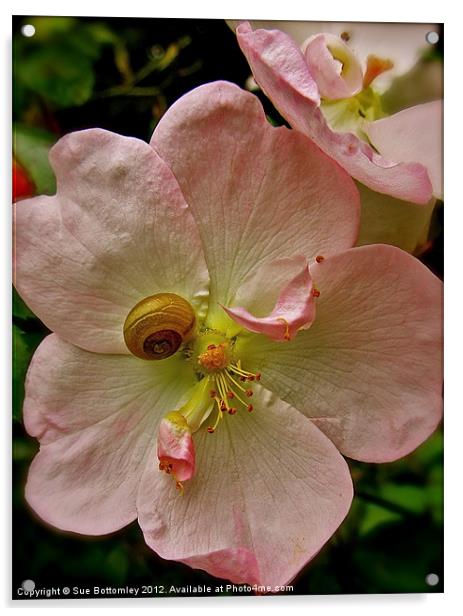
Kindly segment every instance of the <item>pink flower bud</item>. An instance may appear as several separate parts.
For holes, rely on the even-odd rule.
[[[158,448],[159,468],[169,474],[172,474],[177,481],[184,481],[189,479],[194,475],[195,469],[195,450],[191,430],[182,414],[177,411],[174,411],[167,414],[161,421],[158,433]]]

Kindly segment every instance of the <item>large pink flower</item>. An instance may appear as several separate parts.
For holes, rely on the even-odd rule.
[[[157,127],[150,144],[97,129],[67,135],[50,152],[57,179],[57,195],[22,201],[16,209],[16,284],[23,298],[53,332],[38,348],[28,372],[24,413],[27,430],[41,441],[40,451],[32,463],[26,488],[27,500],[41,518],[60,529],[94,535],[112,532],[138,518],[148,544],[165,559],[175,559],[233,581],[273,586],[288,582],[318,552],[346,516],[352,497],[352,483],[342,454],[372,463],[393,460],[415,449],[435,428],[441,417],[441,283],[422,264],[401,250],[383,245],[354,248],[359,226],[359,195],[350,177],[300,132],[270,126],[257,99],[233,85],[218,81],[190,92],[169,109]],[[164,327],[161,339],[145,332],[145,314]],[[166,360],[148,361],[140,357],[179,346]],[[127,351],[133,337],[141,343],[136,356]]]

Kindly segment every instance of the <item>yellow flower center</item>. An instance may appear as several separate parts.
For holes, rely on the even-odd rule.
[[[253,395],[251,383],[259,381],[261,377],[259,373],[252,373],[243,369],[240,360],[233,357],[232,343],[223,336],[214,334],[204,336],[200,342],[199,352],[197,356],[198,370],[204,374],[210,385],[208,395],[214,400],[217,412],[215,423],[207,427],[208,433],[213,433],[226,412],[231,415],[236,414],[240,408],[252,413],[254,406],[248,402]]]
[[[378,93],[376,93],[372,87],[367,87],[358,94],[352,97],[333,101],[329,100],[323,100],[321,106],[322,111],[324,116],[332,130],[343,132],[351,132],[355,134],[362,140],[368,142],[368,138],[363,129],[364,121],[374,121],[385,116],[381,106],[381,99]]]
[[[229,362],[229,351],[227,343],[221,343],[217,345],[213,344],[208,345],[206,351],[202,353],[198,356],[198,364],[207,371],[212,372],[226,368]]]

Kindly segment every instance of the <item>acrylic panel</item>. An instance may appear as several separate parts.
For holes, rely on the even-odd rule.
[[[231,21],[219,20],[15,16],[13,20],[13,582],[13,599],[282,595],[314,595],[443,592],[442,282],[443,276],[443,175],[442,170],[443,24]]]

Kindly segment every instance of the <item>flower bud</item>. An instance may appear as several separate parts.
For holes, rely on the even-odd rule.
[[[169,413],[162,419],[159,427],[157,444],[158,448],[159,468],[168,474],[172,474],[176,481],[184,481],[189,479],[194,475],[195,469],[195,450],[191,430],[184,416],[179,411],[174,411]]]

